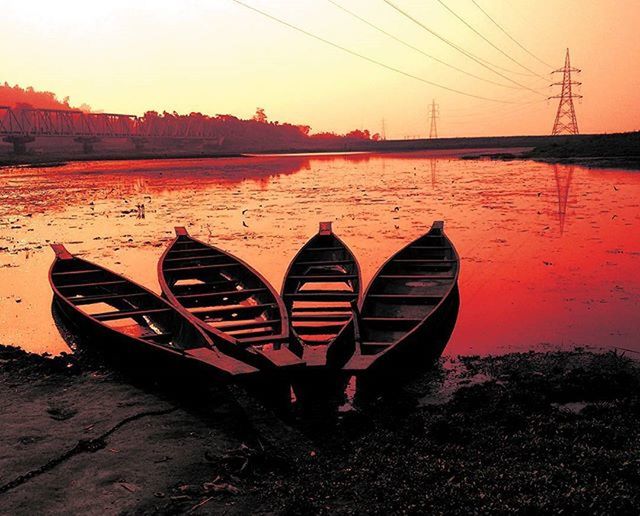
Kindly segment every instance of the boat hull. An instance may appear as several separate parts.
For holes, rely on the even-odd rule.
[[[81,343],[96,352],[120,368],[133,369],[145,376],[170,376],[174,378],[192,378],[195,373],[200,380],[222,382],[251,381],[255,376],[255,372],[238,375],[232,375],[202,360],[196,358],[188,353],[156,346],[143,345],[137,340],[103,325],[97,323],[91,318],[70,306],[66,300],[58,295],[54,295],[53,304],[55,309],[73,329],[76,334],[82,338]]]
[[[402,339],[384,353],[371,357],[359,355],[354,355],[344,368],[345,374],[358,376],[358,389],[364,388],[371,389],[382,380],[395,382],[402,382],[431,368],[435,362],[441,357],[454,329],[459,311],[460,298],[457,284],[452,290],[450,294],[422,325],[413,332]]]
[[[459,309],[459,256],[452,243],[443,231],[444,223],[436,220],[429,231],[397,252],[382,265],[372,280],[360,305],[356,338],[356,351],[344,367],[345,373],[365,378],[385,377],[389,379],[408,377],[414,371],[429,367],[443,352],[453,330]]]

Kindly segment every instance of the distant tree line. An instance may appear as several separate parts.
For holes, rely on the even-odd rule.
[[[380,140],[379,134],[372,134],[367,130],[354,130],[344,134],[338,134],[331,132],[324,132],[312,134],[310,126],[270,121],[263,108],[257,108],[255,115],[249,119],[243,119],[227,114],[221,114],[210,116],[195,112],[185,115],[167,112],[148,111],[139,119],[142,124],[161,124],[168,127],[178,124],[188,124],[195,128],[206,128],[205,132],[219,135],[220,144],[226,147],[245,146],[257,146],[263,148],[284,148],[291,145],[301,147],[307,144],[335,141],[345,141]],[[5,82],[0,88],[0,105],[19,109],[34,108],[92,111],[89,105],[83,104],[78,107],[71,107],[69,97],[65,97],[60,101],[53,92],[37,91],[31,87],[23,88],[17,85],[12,86]]]

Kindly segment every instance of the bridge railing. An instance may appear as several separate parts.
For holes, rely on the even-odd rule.
[[[190,117],[168,116],[160,116],[153,118],[140,118],[133,115],[106,113],[88,113],[76,110],[35,109],[31,108],[16,109],[0,105],[0,136],[49,137],[134,138],[218,139],[219,135],[212,123],[205,119],[194,119]]]

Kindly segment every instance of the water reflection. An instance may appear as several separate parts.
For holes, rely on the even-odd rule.
[[[558,216],[560,227],[560,234],[563,235],[564,231],[569,191],[574,171],[574,165],[562,166],[554,164],[553,169],[555,179],[557,188],[558,202]]]
[[[316,230],[318,220],[334,220],[336,233],[351,247],[361,261],[364,286],[384,259],[426,230],[434,219],[446,219],[446,229],[461,254],[461,308],[447,353],[487,353],[579,345],[624,347],[639,350],[640,266],[640,175],[635,171],[592,170],[527,162],[464,161],[445,154],[409,153],[403,154],[328,156],[279,156],[198,160],[76,163],[50,169],[22,168],[0,170],[0,343],[20,345],[30,350],[58,352],[67,348],[52,321],[49,310],[51,295],[46,274],[52,258],[46,242],[60,239],[68,248],[158,291],[155,264],[176,225],[187,225],[193,233],[249,261],[279,288],[288,262]]]
[[[434,190],[436,186],[436,182],[437,162],[438,160],[432,157],[429,161],[430,165],[431,177],[431,185]]]

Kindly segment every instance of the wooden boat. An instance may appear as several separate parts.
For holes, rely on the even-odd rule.
[[[353,319],[360,293],[361,277],[359,264],[351,251],[333,232],[330,222],[320,223],[319,232],[302,247],[290,264],[285,276],[282,288],[282,294],[289,317],[293,336],[300,342],[307,367],[342,366],[354,351]]]
[[[175,366],[182,366],[185,372],[198,369],[212,374],[219,379],[230,380],[253,375],[257,370],[250,365],[222,353],[201,329],[168,302],[149,290],[107,269],[72,255],[62,244],[51,244],[56,256],[49,272],[49,279],[54,295],[54,301],[62,314],[84,334],[124,360],[143,358],[146,365],[152,359]]]
[[[457,284],[459,269],[459,257],[453,245],[443,231],[444,223],[436,220],[428,232],[392,256],[377,272],[370,284],[360,305],[356,328],[356,351],[344,368],[347,372],[355,374],[377,372],[398,373],[402,370],[398,366],[408,364],[413,360],[423,361],[434,359],[440,356],[453,328],[451,318],[455,322],[459,300]]]
[[[281,298],[265,278],[246,263],[228,253],[191,237],[184,227],[176,227],[176,237],[168,246],[158,263],[158,275],[162,292],[171,303],[196,319],[225,352],[261,368],[287,368],[303,366],[300,347],[290,340],[288,317]]]

